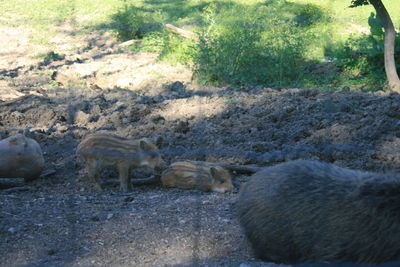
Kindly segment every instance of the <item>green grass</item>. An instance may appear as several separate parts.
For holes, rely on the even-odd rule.
[[[56,26],[60,26],[66,23],[70,23],[76,27],[74,34],[82,34],[86,33],[95,26],[104,23],[108,23],[111,17],[117,10],[123,6],[123,2],[119,0],[104,0],[100,2],[95,0],[36,0],[32,1],[20,0],[11,0],[9,1],[0,1],[1,18],[0,23],[11,26],[24,26],[32,28],[35,32],[32,38],[36,43],[48,45],[48,40],[57,34]]]
[[[45,60],[44,61],[52,62],[53,61],[63,60],[65,57],[65,56],[55,53],[51,51],[51,52],[44,54],[39,54],[35,57]]]
[[[209,4],[214,1],[211,0],[105,0],[100,2],[95,0],[37,0],[33,1],[19,0],[2,0],[0,3],[1,16],[5,19],[0,20],[4,24],[7,20],[10,25],[28,25],[37,29],[48,30],[53,26],[74,20],[79,22],[79,26],[84,28],[93,27],[97,25],[105,25],[111,22],[112,16],[126,5],[133,5],[141,12],[149,12],[152,14],[157,14],[161,17],[160,21],[168,23],[173,23],[180,27],[185,27],[189,29],[198,29],[202,19],[202,10]],[[288,0],[288,2],[298,4],[313,4],[328,10],[334,19],[333,23],[342,33],[347,34],[348,24],[351,23],[368,28],[367,18],[373,9],[372,6],[365,6],[354,8],[348,8],[351,0]],[[389,11],[396,27],[400,27],[400,2],[385,0],[383,2]],[[247,6],[252,6],[270,1],[258,0],[232,0],[231,3]],[[229,1],[216,1],[222,3],[220,7],[227,7]]]
[[[335,22],[339,25],[337,26],[346,27],[342,24],[352,23],[368,28],[368,24],[367,19],[371,12],[374,11],[373,7],[370,5],[366,6],[362,6],[355,8],[347,8],[350,4],[350,0],[292,0],[292,2],[301,3],[311,3],[322,6],[330,11],[335,19]],[[400,2],[396,1],[388,0],[383,0],[384,5],[388,10],[396,27],[400,27]]]
[[[254,84],[327,88],[339,88],[343,87],[377,89],[384,85],[384,74],[379,70],[381,62],[381,51],[370,46],[371,40],[360,34],[360,30],[369,30],[368,18],[373,10],[372,6],[349,8],[350,0],[167,0],[37,0],[33,1],[19,0],[0,1],[1,18],[0,23],[12,26],[27,26],[33,28],[32,42],[50,46],[49,41],[57,32],[57,26],[69,24],[74,26],[75,32],[70,34],[85,34],[94,30],[105,30],[114,32],[120,40],[141,39],[128,49],[135,51],[148,51],[160,53],[160,59],[175,63],[179,62],[191,67],[196,71],[198,80],[204,83]],[[166,22],[198,33],[203,41],[199,43],[171,34],[162,27]],[[397,29],[400,25],[400,1],[383,0],[390,14]],[[323,69],[325,65],[334,65],[325,72],[315,72],[316,68]],[[323,63],[330,58],[338,59],[330,63]],[[357,58],[361,53],[362,59]]]
[[[349,8],[350,0],[298,0],[234,1],[158,0],[130,1],[126,0],[125,7],[112,16],[112,22],[109,27],[114,28],[121,40],[136,38],[142,39],[131,48],[136,51],[151,51],[160,53],[160,58],[173,63],[178,62],[194,67],[199,83],[261,84],[272,86],[299,86],[325,88],[340,88],[347,86],[352,89],[365,88],[372,90],[383,88],[385,76],[381,70],[382,62],[379,52],[364,46],[365,38],[360,32],[369,30],[368,18],[373,10],[372,6]],[[160,27],[166,22],[199,33],[203,41],[196,45],[192,42],[170,34]],[[399,10],[400,4],[393,1],[384,1],[396,25],[400,22]],[[337,60],[324,65],[333,65],[324,72],[313,72],[313,68],[332,58]],[[363,61],[355,58],[360,53],[367,57]],[[369,57],[368,52],[374,55]]]

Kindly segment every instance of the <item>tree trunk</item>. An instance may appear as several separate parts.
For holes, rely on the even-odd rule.
[[[395,30],[391,18],[381,0],[369,0],[375,9],[377,14],[381,21],[383,25],[385,33],[384,52],[384,58],[385,70],[389,86],[392,90],[400,93],[400,81],[397,73],[394,55],[395,47]]]

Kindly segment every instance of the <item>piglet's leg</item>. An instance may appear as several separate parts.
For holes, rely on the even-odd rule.
[[[128,192],[132,190],[132,187],[130,179],[130,168],[129,164],[123,162],[118,164],[119,177],[120,181],[120,189],[124,192]]]
[[[102,191],[101,184],[100,186],[98,175],[99,166],[99,162],[96,160],[89,159],[88,161],[87,159],[87,165],[88,177],[90,181],[94,184],[96,190],[98,191]]]

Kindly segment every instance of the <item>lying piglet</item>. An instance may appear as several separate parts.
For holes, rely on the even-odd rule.
[[[197,189],[202,191],[224,193],[233,190],[232,179],[228,171],[222,167],[205,162],[181,162],[176,162],[170,165],[162,174],[161,180],[164,187],[173,187],[185,189]]]

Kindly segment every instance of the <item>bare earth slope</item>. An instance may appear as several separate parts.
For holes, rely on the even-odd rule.
[[[234,175],[235,190],[231,195],[163,188],[158,184],[135,186],[133,193],[123,194],[118,191],[117,183],[109,183],[103,193],[94,192],[75,153],[75,147],[86,134],[100,130],[123,136],[137,138],[146,136],[158,141],[163,157],[167,163],[185,159],[266,166],[298,158],[316,159],[356,169],[400,172],[400,98],[399,94],[325,91],[301,89],[244,88],[239,90],[227,88],[198,88],[192,85],[190,72],[181,66],[174,67],[158,62],[155,55],[123,52],[109,35],[99,35],[88,39],[72,40],[77,49],[65,54],[65,59],[49,62],[32,57],[32,51],[50,52],[26,42],[23,28],[17,38],[3,27],[4,37],[16,42],[16,46],[1,46],[0,71],[0,134],[3,138],[21,129],[30,128],[29,136],[37,140],[45,153],[46,165],[42,177],[22,188],[0,190],[0,266],[240,266],[279,266],[275,264],[256,262],[236,218],[235,204],[240,186],[249,177]],[[104,178],[116,178],[116,172],[112,170],[103,173]],[[54,40],[60,49],[66,45],[60,38]],[[135,175],[142,178],[146,173],[140,172]]]

